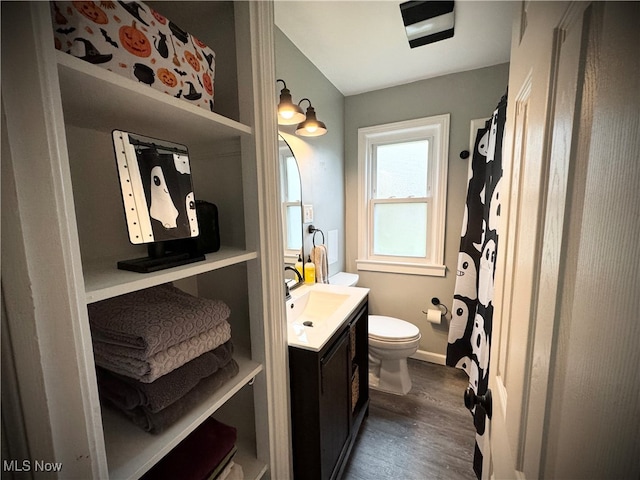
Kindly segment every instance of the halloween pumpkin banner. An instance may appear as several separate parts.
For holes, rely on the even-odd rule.
[[[211,48],[142,2],[106,1],[56,1],[50,2],[56,48],[83,60],[152,87],[205,109],[213,111],[214,99],[215,53]]]

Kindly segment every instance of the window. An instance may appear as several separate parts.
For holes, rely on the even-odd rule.
[[[444,276],[444,242],[449,125],[449,114],[359,129],[359,189],[358,220],[359,243],[357,265],[359,270],[367,270],[425,275]]]

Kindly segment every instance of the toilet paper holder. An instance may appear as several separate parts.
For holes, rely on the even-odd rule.
[[[445,310],[442,312],[442,316],[446,319],[448,319],[449,310],[446,305],[442,304],[439,299],[440,298],[434,297],[431,299],[431,303],[435,306]],[[426,315],[428,314],[428,312],[424,311],[421,312]]]

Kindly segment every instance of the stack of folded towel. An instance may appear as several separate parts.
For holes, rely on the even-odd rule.
[[[237,430],[233,427],[227,425],[212,418],[208,418],[195,430],[141,478],[145,480],[177,479],[184,480],[206,480],[211,479],[222,480],[243,479],[242,467],[234,461],[234,456],[237,450],[236,442],[237,438]]]
[[[141,290],[89,305],[89,317],[91,328],[99,391],[103,400],[125,414],[136,424],[150,433],[159,433],[181,417],[188,410],[209,396],[230,378],[238,373],[238,365],[232,357],[231,327],[229,323],[230,309],[223,301],[194,297],[168,284]]]

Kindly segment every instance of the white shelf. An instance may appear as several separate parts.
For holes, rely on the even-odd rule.
[[[139,478],[214,412],[264,369],[262,365],[236,351],[234,358],[239,366],[239,373],[205,402],[185,415],[182,419],[161,434],[153,435],[145,432],[118,413],[108,408],[102,409],[103,425],[110,479],[130,479]],[[245,450],[237,460],[245,469],[245,463],[251,475],[259,475],[264,468],[252,453]]]
[[[257,459],[255,453],[255,448],[251,449],[240,441],[236,444],[238,449],[233,459],[233,461],[242,467],[245,480],[259,480],[263,477],[267,470],[267,465],[263,462]]]
[[[219,141],[253,133],[251,127],[173,97],[163,92],[77,58],[61,51],[56,51],[65,122],[76,126],[108,132],[119,129],[187,144],[212,144]],[[176,138],[165,138],[169,131]]]
[[[117,269],[117,260],[124,260],[123,258],[106,260],[93,263],[89,263],[84,266],[84,274],[86,298],[86,303],[91,303],[139,290],[197,275],[232,265],[239,264],[257,258],[257,252],[243,250],[230,247],[222,247],[218,252],[207,254],[205,260],[190,264],[150,273],[140,273],[121,270]]]

